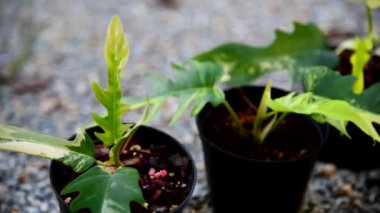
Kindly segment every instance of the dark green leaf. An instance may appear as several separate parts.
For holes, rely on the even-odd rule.
[[[362,93],[357,95],[353,93],[352,89],[355,82],[355,77],[351,76],[342,76],[339,72],[331,70],[327,68],[321,67],[312,67],[314,68],[309,68],[309,70],[305,76],[305,86],[307,91],[319,96],[325,97],[331,99],[344,100],[350,103],[359,108],[375,113],[380,113],[380,83],[377,83],[366,89]]]
[[[360,95],[356,96],[353,102],[353,103],[359,107],[370,111],[376,113],[380,114],[380,83],[375,83],[377,84],[374,84],[370,87],[365,89]]]
[[[280,31],[276,31],[276,40],[270,45],[266,47],[254,47],[249,45],[238,43],[229,43],[221,45],[210,51],[208,51],[193,58],[199,61],[212,61],[223,65],[226,74],[229,78],[228,83],[236,85],[242,85],[258,78],[264,74],[271,71],[290,70],[293,74],[293,80],[300,80],[298,72],[303,66],[317,65],[334,66],[337,61],[337,56],[332,52],[327,50],[325,38],[322,32],[314,24],[305,24],[295,23],[294,30],[292,33]]]
[[[311,92],[317,95],[333,99],[349,100],[354,98],[354,94],[352,90],[352,87],[355,81],[355,77],[349,75],[343,76],[337,71],[331,70],[325,67],[312,67],[305,73],[304,84],[305,82],[306,91]]]
[[[151,115],[158,112],[157,108],[169,97],[177,97],[179,101],[179,106],[172,118],[171,123],[172,124],[177,121],[186,109],[193,103],[192,115],[198,113],[203,106],[210,101],[213,105],[217,105],[223,102],[224,98],[224,94],[222,90],[215,85],[221,80],[223,72],[222,68],[218,65],[210,62],[203,63],[194,61],[190,61],[182,66],[177,65],[172,69],[175,69],[174,76],[174,80],[162,79],[156,79],[156,83],[160,83],[160,89],[155,90],[152,94],[149,94],[149,104],[153,105],[153,111]],[[131,109],[138,108],[147,104],[147,100],[141,99],[133,104],[132,104]]]
[[[112,172],[101,166],[95,166],[71,182],[62,190],[61,194],[63,195],[75,192],[79,192],[79,196],[74,199],[70,205],[70,212],[77,212],[81,209],[87,208],[91,210],[92,213],[130,213],[130,202],[133,201],[143,205],[145,201],[138,183],[139,175],[136,169],[132,168],[120,168],[115,171],[117,172]]]

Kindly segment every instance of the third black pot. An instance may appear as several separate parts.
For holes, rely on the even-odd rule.
[[[343,135],[334,128],[330,128],[330,133],[325,144],[323,146],[319,154],[318,159],[324,162],[332,163],[341,168],[348,169],[355,171],[359,171],[371,169],[376,169],[380,168],[380,144],[376,142],[370,137],[368,136],[355,126],[350,123],[347,127],[347,131],[351,138],[349,138]],[[379,132],[379,128],[377,125],[377,129]]]
[[[253,148],[249,145],[243,144],[251,142],[241,138],[228,135],[229,129],[225,126],[227,113],[224,106],[212,107],[209,103],[196,118],[198,128],[202,142],[212,205],[215,213],[232,212],[271,212],[296,213],[301,207],[305,191],[315,163],[317,154],[323,140],[323,135],[317,124],[307,117],[298,115],[289,115],[285,125],[275,132],[260,146],[279,143],[273,146],[287,151],[288,145],[295,146],[295,150],[300,153],[300,157],[290,158],[279,156],[279,159],[271,160],[265,159],[265,156],[250,156],[248,150]],[[244,111],[247,107],[249,99],[256,107],[261,98],[264,87],[244,87],[229,90],[225,92],[226,98],[235,110],[239,112]],[[272,97],[278,97],[287,93],[277,89],[272,89]],[[283,139],[288,142],[282,144]],[[242,144],[243,148],[236,148]]]

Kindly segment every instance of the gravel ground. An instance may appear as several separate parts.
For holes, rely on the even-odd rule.
[[[106,68],[103,58],[103,49],[107,23],[114,14],[120,14],[131,48],[131,56],[123,77],[125,81],[125,94],[145,94],[148,85],[144,81],[144,73],[151,71],[170,76],[170,63],[184,60],[201,51],[227,41],[240,41],[257,45],[266,45],[274,39],[273,31],[279,28],[290,31],[294,20],[317,23],[325,33],[333,31],[359,33],[365,31],[365,11],[361,6],[342,0],[303,0],[302,2],[294,0],[273,0],[259,1],[229,0],[207,1],[195,0],[187,1],[141,0],[137,1],[65,0],[22,0],[6,1],[2,0],[0,6],[0,123],[6,123],[65,138],[71,135],[77,127],[90,123],[92,111],[101,111],[100,106],[93,97],[90,87],[92,81],[106,82]],[[334,165],[318,163],[307,192],[304,212],[380,212],[380,171],[376,170],[357,173],[335,168]],[[10,152],[0,152],[0,212],[54,213],[58,211],[56,202],[49,185],[48,172],[49,161]],[[196,160],[199,172],[199,179],[194,195],[186,212],[210,212],[200,145],[193,119],[186,114],[176,126],[167,127],[169,117],[175,110],[176,105],[174,101],[168,101],[160,115],[152,124],[176,137],[188,147]],[[281,87],[287,87],[286,81],[277,75],[275,83]],[[137,119],[138,113],[134,111],[125,118],[132,121]],[[380,20],[375,13],[375,20]]]

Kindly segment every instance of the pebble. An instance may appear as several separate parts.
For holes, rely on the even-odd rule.
[[[350,195],[352,191],[352,186],[348,184],[345,184],[341,187],[341,191],[342,195]]]
[[[322,176],[326,177],[330,177],[334,175],[336,173],[337,169],[335,165],[331,164],[326,164],[325,166],[321,167],[321,171],[320,172]]]

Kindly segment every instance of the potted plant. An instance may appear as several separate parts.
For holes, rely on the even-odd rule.
[[[378,53],[377,47],[379,39],[373,25],[372,10],[380,6],[380,1],[365,1],[368,24],[368,30],[363,38],[358,37],[341,41],[336,48],[336,52],[339,58],[334,70],[346,76],[339,82],[340,87],[335,87],[327,82],[321,85],[316,85],[311,82],[305,86],[306,90],[325,97],[344,99],[348,101],[361,103],[362,106],[369,106],[368,110],[376,113],[380,113],[380,109],[379,105],[380,101],[380,72],[380,57]],[[340,167],[355,170],[362,170],[380,168],[380,146],[369,137],[362,133],[358,128],[351,124],[348,124],[347,130],[350,136],[350,139],[344,136],[334,129],[331,129],[329,136],[320,153],[319,159],[325,162],[333,163]],[[375,129],[379,130],[378,125]]]
[[[315,122],[327,123],[347,135],[346,124],[350,122],[376,141],[380,141],[380,138],[372,123],[380,123],[380,115],[371,112],[368,107],[374,102],[360,102],[354,103],[342,98],[329,98],[310,92],[299,93],[270,89],[270,82],[265,88],[249,87],[250,82],[271,71],[290,68],[294,80],[303,79],[310,87],[344,82],[346,78],[326,67],[312,65],[321,64],[331,66],[336,63],[336,58],[326,47],[324,36],[314,25],[297,23],[293,33],[278,31],[276,40],[267,47],[255,47],[238,43],[225,44],[201,54],[182,64],[173,64],[175,72],[173,80],[154,76],[157,86],[149,96],[149,102],[138,98],[132,101],[131,109],[150,104],[154,112],[158,110],[166,99],[171,96],[178,97],[179,103],[178,109],[172,118],[172,124],[180,117],[185,110],[191,108],[191,115],[197,115],[197,124],[203,147],[207,174],[213,206],[216,212],[252,212],[265,210],[269,212],[297,212],[301,207],[304,193],[319,149],[326,136]],[[225,91],[223,86],[226,82],[236,87]]]
[[[218,212],[230,211],[235,212],[247,212],[264,208],[271,211],[280,210],[284,212],[295,212],[300,209],[306,187],[316,159],[316,155],[323,141],[324,136],[318,126],[311,118],[320,122],[325,122],[338,128],[342,132],[346,134],[345,123],[351,122],[358,126],[367,134],[379,142],[380,138],[374,129],[372,122],[380,123],[380,116],[353,105],[346,101],[326,98],[310,93],[290,93],[276,89],[272,91],[276,99],[271,99],[271,92],[269,83],[266,89],[254,87],[242,87],[225,91],[215,84],[221,79],[223,68],[216,63],[191,61],[183,67],[177,67],[175,80],[169,82],[159,94],[150,96],[150,100],[154,108],[159,108],[160,102],[168,96],[179,96],[180,103],[179,108],[173,118],[177,120],[181,113],[193,103],[192,113],[197,114],[197,124],[202,142],[210,191],[214,209]],[[317,67],[309,71],[305,79],[320,81],[336,81],[342,77],[338,74],[326,78],[332,71],[322,67]],[[142,106],[144,102],[136,102],[132,107]]]
[[[95,81],[92,85],[95,96],[106,109],[107,114],[103,116],[95,113],[93,115],[96,126],[90,128],[78,130],[74,136],[67,140],[57,138],[2,124],[0,128],[0,149],[22,152],[52,159],[51,170],[51,181],[53,189],[57,195],[61,212],[134,212],[180,212],[190,197],[196,181],[196,171],[194,162],[190,155],[178,141],[162,131],[143,125],[149,113],[148,106],[139,122],[133,123],[123,123],[122,118],[123,114],[130,110],[130,103],[122,101],[121,74],[125,67],[129,53],[129,49],[119,17],[115,15],[109,23],[105,48],[105,57],[108,68],[108,88],[104,89]]]

